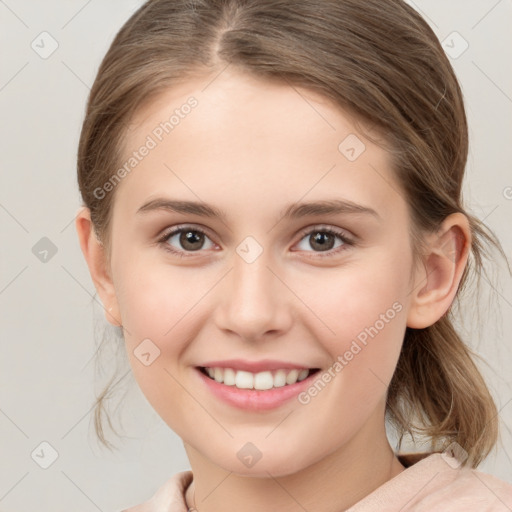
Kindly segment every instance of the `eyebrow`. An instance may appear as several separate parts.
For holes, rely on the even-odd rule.
[[[293,203],[287,206],[281,213],[280,218],[285,219],[295,219],[307,216],[314,216],[340,214],[368,214],[380,219],[380,215],[375,210],[367,206],[364,206],[348,200],[332,199],[311,202]],[[225,222],[227,219],[227,214],[223,211],[213,206],[206,203],[180,200],[174,200],[166,198],[156,198],[141,206],[137,211],[137,215],[160,210],[206,217],[218,218]]]

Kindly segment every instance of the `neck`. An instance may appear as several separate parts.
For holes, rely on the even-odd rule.
[[[394,454],[388,442],[384,427],[378,431],[378,438],[364,431],[368,424],[351,441],[314,464],[289,475],[274,477],[269,473],[269,478],[240,476],[214,465],[189,445],[185,444],[185,448],[189,457],[194,478],[186,493],[187,503],[199,512],[233,512],[241,510],[248,512],[258,512],[262,510],[279,510],[283,512],[302,512],[306,510],[315,510],[315,512],[337,512],[349,508],[399,473],[404,469]]]

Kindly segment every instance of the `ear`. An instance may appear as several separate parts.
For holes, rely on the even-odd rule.
[[[471,245],[471,233],[467,217],[460,213],[455,213],[448,216],[443,222],[437,232],[432,234],[427,238],[428,250],[424,257],[423,264],[417,269],[411,296],[411,301],[407,319],[407,326],[418,329],[425,328],[433,324],[447,312],[454,299],[467,262]]]
[[[90,215],[90,210],[86,207],[81,207],[78,211],[75,221],[75,225],[79,240],[81,249],[87,263],[92,280],[99,295],[105,311],[105,316],[108,322],[115,326],[121,326],[121,319],[117,300],[110,270],[108,267],[105,248],[98,239],[94,230]]]

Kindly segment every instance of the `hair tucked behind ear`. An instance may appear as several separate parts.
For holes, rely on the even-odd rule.
[[[494,234],[463,208],[461,191],[468,150],[468,134],[462,94],[453,70],[435,34],[417,12],[401,0],[211,0],[152,0],[143,5],[122,27],[103,60],[90,94],[78,150],[78,180],[84,203],[90,210],[94,228],[108,250],[109,226],[115,189],[101,197],[97,194],[122,162],[123,138],[130,119],[142,105],[166,89],[193,76],[214,77],[228,65],[261,78],[279,81],[317,91],[378,134],[393,158],[396,176],[408,205],[412,221],[411,241],[418,256],[423,235],[434,231],[448,215],[459,211],[469,217],[473,237],[469,264],[464,273],[458,292],[463,289],[470,274],[481,276],[487,246],[503,251]],[[456,441],[470,455],[466,463],[476,466],[488,453],[497,440],[497,409],[466,345],[454,329],[451,310],[432,326],[422,330],[407,329],[400,358],[388,392],[388,415],[400,434],[417,432],[429,436],[435,448]],[[96,417],[101,426],[102,399],[100,395]],[[101,429],[97,433],[104,440]]]

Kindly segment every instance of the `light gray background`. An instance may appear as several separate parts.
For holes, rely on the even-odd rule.
[[[126,364],[119,371],[129,392],[123,400],[126,438],[114,454],[104,451],[95,443],[90,412],[95,392],[110,374],[108,353],[103,380],[96,377],[93,356],[105,323],[101,308],[93,302],[94,288],[78,244],[73,221],[80,203],[76,182],[75,157],[86,98],[102,57],[120,26],[141,3],[137,0],[91,0],[47,1],[0,0],[0,40],[2,60],[0,65],[1,151],[0,215],[1,237],[0,311],[2,316],[0,370],[0,510],[4,512],[38,511],[117,511],[145,500],[173,473],[189,468],[181,442],[148,405],[135,384]],[[467,50],[452,62],[461,81],[467,104],[471,141],[465,197],[474,212],[499,234],[509,259],[512,252],[511,218],[512,214],[511,132],[512,115],[512,0],[418,0],[410,3],[423,13],[442,41],[447,38],[454,51],[462,50],[461,42],[449,35],[455,30],[470,44]],[[510,277],[502,268],[496,276],[498,297],[475,323],[465,326],[472,344],[490,365],[483,368],[499,405],[503,439],[497,452],[479,468],[512,483],[512,352],[510,338],[512,327],[512,290]],[[55,52],[44,60],[31,47],[32,41],[40,42],[45,30],[59,43]],[[31,250],[44,236],[50,239],[58,251],[42,263]],[[51,452],[39,443],[47,441],[59,455],[47,470],[39,466]],[[491,285],[484,279],[482,288],[485,308]],[[475,319],[474,313],[468,301],[468,318]]]

